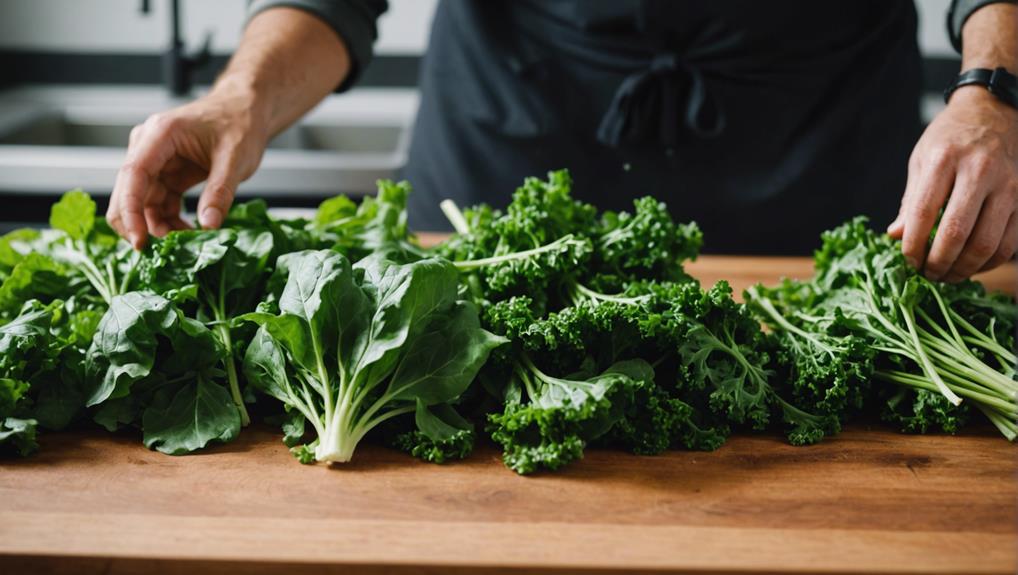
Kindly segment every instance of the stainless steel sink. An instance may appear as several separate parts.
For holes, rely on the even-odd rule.
[[[94,88],[21,90],[0,94],[0,192],[53,193],[79,186],[96,195],[108,194],[123,159],[130,130],[151,114],[181,103],[164,97],[156,88],[129,91]],[[376,90],[331,97],[302,121],[271,140],[258,172],[240,187],[239,196],[327,196],[339,193],[354,195],[373,193],[376,179],[393,177],[405,161],[410,126],[417,104],[415,92]]]
[[[58,112],[47,112],[28,117],[5,132],[0,132],[0,145],[82,147],[105,147],[126,148],[132,127],[143,121],[144,117],[129,121],[101,117],[71,116]],[[399,149],[405,126],[364,125],[337,124],[332,125],[308,124],[294,126],[275,137],[269,144],[269,149],[328,151],[340,153],[392,153]]]

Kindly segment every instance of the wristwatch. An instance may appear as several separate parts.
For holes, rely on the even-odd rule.
[[[1018,110],[1018,78],[1002,67],[994,69],[977,68],[963,71],[944,92],[944,99],[945,103],[949,101],[950,97],[957,88],[968,85],[980,85],[986,87],[988,91],[1002,101]]]

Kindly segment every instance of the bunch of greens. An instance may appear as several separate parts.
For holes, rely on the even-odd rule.
[[[931,282],[905,263],[899,243],[869,229],[865,218],[860,217],[824,234],[815,258],[816,274],[809,282],[786,282],[774,288],[754,287],[745,295],[762,319],[778,334],[790,371],[793,394],[824,412],[844,417],[862,409],[868,400],[881,402],[883,416],[910,431],[924,432],[935,428],[954,433],[965,421],[969,404],[979,410],[1011,441],[1018,435],[1018,383],[1015,379],[1014,333],[1018,310],[1009,298],[987,294],[980,284],[971,280],[954,285]],[[870,377],[895,385],[870,390]]]
[[[250,420],[244,402],[234,358],[238,353],[234,345],[237,316],[253,311],[263,293],[269,257],[273,249],[273,235],[268,229],[246,228],[247,229],[193,230],[170,232],[165,238],[154,240],[141,261],[140,283],[143,288],[174,300],[179,306],[188,308],[190,316],[210,327],[225,353],[223,363],[232,400],[245,426]]]
[[[22,229],[11,232],[0,239],[0,397],[0,450],[7,446],[24,455],[34,450],[37,426],[49,429],[63,429],[83,412],[87,388],[83,365],[84,357],[100,319],[113,299],[133,286],[137,256],[96,213],[96,204],[83,192],[76,190],[66,193],[51,209],[50,230]]]
[[[241,426],[241,415],[222,380],[223,372],[218,369],[227,353],[218,339],[203,323],[185,316],[172,301],[154,293],[137,291],[115,297],[109,309],[100,322],[86,357],[85,368],[88,390],[86,405],[94,408],[94,419],[110,431],[129,424],[141,426],[145,446],[170,454],[182,454],[202,448],[212,441],[226,442],[236,438]]]
[[[481,376],[487,390],[499,401],[488,416],[490,436],[503,447],[505,464],[520,473],[558,468],[581,457],[587,444],[613,445],[640,454],[655,454],[674,446],[713,450],[722,444],[732,425],[763,429],[773,421],[772,413],[790,426],[789,439],[796,444],[812,443],[838,429],[837,420],[822,414],[814,415],[783,398],[772,384],[776,357],[768,351],[776,346],[744,307],[734,301],[726,283],[704,290],[686,274],[682,262],[696,258],[703,238],[695,224],[676,224],[663,203],[648,197],[635,201],[633,212],[598,214],[594,207],[572,199],[570,175],[563,171],[550,173],[547,181],[528,177],[504,213],[484,205],[461,211],[447,202],[443,207],[458,233],[436,250],[464,271],[463,290],[484,308],[485,327],[508,338],[511,343],[498,351]]]
[[[561,468],[582,457],[587,446],[604,446],[650,455],[674,448],[713,450],[735,430],[783,429],[792,444],[810,444],[838,431],[845,419],[874,410],[909,431],[956,431],[975,407],[1011,440],[1018,434],[1018,392],[1014,348],[1018,309],[1010,298],[986,293],[976,281],[950,285],[929,282],[904,263],[898,243],[869,230],[861,217],[824,234],[813,279],[750,288],[746,306],[735,301],[726,281],[704,289],[683,269],[698,253],[704,238],[695,224],[676,223],[664,203],[649,197],[635,201],[631,212],[603,212],[574,198],[568,171],[525,180],[505,210],[442,204],[457,233],[431,251],[420,248],[407,230],[405,183],[380,182],[378,195],[358,203],[341,196],[324,201],[312,218],[279,219],[259,200],[233,206],[222,229],[174,231],[137,254],[110,229],[86,194],[72,190],[53,207],[49,230],[18,230],[0,238],[0,451],[27,454],[36,448],[37,429],[60,429],[86,416],[111,430],[126,426],[140,428],[145,446],[176,455],[234,439],[257,409],[283,424],[284,441],[300,461],[348,462],[364,437],[374,437],[424,460],[442,462],[468,456],[480,427],[502,448],[505,465],[522,474]]]
[[[99,314],[91,310],[79,310],[74,299],[66,301],[56,300],[45,306],[37,300],[28,301],[13,321],[0,326],[0,451],[14,451],[24,456],[34,451],[37,425],[49,429],[62,429],[78,416],[84,400],[81,366],[83,353],[95,329]]]
[[[278,301],[278,313],[255,312],[242,317],[261,326],[246,352],[244,364],[249,383],[283,402],[293,416],[286,426],[289,444],[299,444],[306,423],[316,432],[313,442],[293,448],[300,461],[348,462],[362,438],[375,427],[400,415],[414,413],[421,436],[409,449],[428,459],[441,460],[470,451],[462,445],[471,439],[450,406],[462,395],[492,350],[503,341],[482,329],[474,305],[457,299],[458,272],[449,262],[433,257],[400,264],[380,252],[351,265],[347,258],[332,250],[296,252],[282,257],[279,266],[287,273],[286,282]]]

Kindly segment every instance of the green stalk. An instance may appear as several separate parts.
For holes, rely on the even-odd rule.
[[[471,231],[464,215],[454,201],[447,199],[440,202],[440,208],[456,232],[460,234],[467,234]]]
[[[977,405],[977,406],[984,414],[1009,441],[1014,441],[1018,436],[1018,427],[1013,420]]]
[[[877,371],[873,374],[888,381],[939,393],[938,387],[927,379],[910,373],[893,370],[887,371]],[[958,387],[957,392],[961,395],[980,403],[1013,415],[1018,415],[1018,405],[1010,403],[998,397],[991,396],[978,391],[963,387]]]
[[[601,302],[605,301],[619,303],[625,305],[637,305],[648,300],[651,296],[647,295],[629,297],[625,296],[615,295],[601,293],[591,289],[578,282],[572,282],[570,292],[571,298],[575,304],[583,300],[577,296],[581,295],[594,302]]]
[[[903,303],[898,303],[899,308],[902,313],[912,339],[919,363],[925,374],[936,384],[938,389],[952,404],[958,405],[962,402],[961,398],[948,388],[939,375],[926,354],[918,335],[914,320],[908,308]]]
[[[216,321],[216,331],[219,335],[220,340],[226,350],[226,356],[224,360],[231,396],[241,416],[242,426],[250,425],[250,417],[239,388],[239,379],[237,374],[230,330],[225,311],[225,298],[223,286],[225,279],[225,270],[220,275],[220,287],[218,297],[218,305],[213,306],[213,314]]]
[[[470,270],[510,261],[527,259],[547,252],[554,251],[565,245],[577,245],[581,243],[580,241],[575,239],[572,233],[566,235],[550,243],[535,248],[500,256],[495,256],[474,260],[469,260],[452,262],[459,270]]]

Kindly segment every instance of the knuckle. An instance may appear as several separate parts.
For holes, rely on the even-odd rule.
[[[213,183],[215,184],[210,184],[207,190],[208,199],[211,201],[228,201],[232,200],[234,193],[231,187],[223,183]]]
[[[985,260],[992,256],[995,252],[998,246],[994,243],[984,238],[974,238],[970,243],[966,250],[972,258],[976,259]]]
[[[935,206],[930,202],[920,200],[912,202],[910,208],[911,216],[915,219],[923,221],[931,221],[935,219],[939,212],[939,208]]]
[[[969,167],[976,176],[984,176],[992,172],[995,163],[993,158],[989,154],[983,153],[976,153],[969,157],[968,163]]]
[[[919,168],[920,164],[920,154],[917,153],[917,150],[915,150],[910,154],[907,166],[910,171],[913,171]]]
[[[925,163],[935,169],[941,168],[951,163],[955,156],[955,151],[952,147],[946,146],[938,146],[930,149],[926,154]]]
[[[173,131],[178,127],[180,122],[179,117],[170,113],[162,112],[151,115],[147,122],[151,125],[152,129],[160,133],[165,133]]]
[[[120,171],[127,176],[132,176],[142,174],[146,174],[146,172],[142,165],[135,159],[129,159],[121,166]],[[131,195],[131,188],[129,187],[125,193],[127,195]]]
[[[964,241],[968,235],[968,231],[955,220],[942,221],[938,228],[937,235],[953,243]]]
[[[934,262],[933,260],[930,260],[925,263],[924,270],[926,271],[927,275],[931,275],[935,277],[941,277],[948,270],[948,266],[938,262]]]
[[[1006,181],[1003,187],[1006,194],[1014,204],[1018,204],[1018,175],[1011,175]]]

